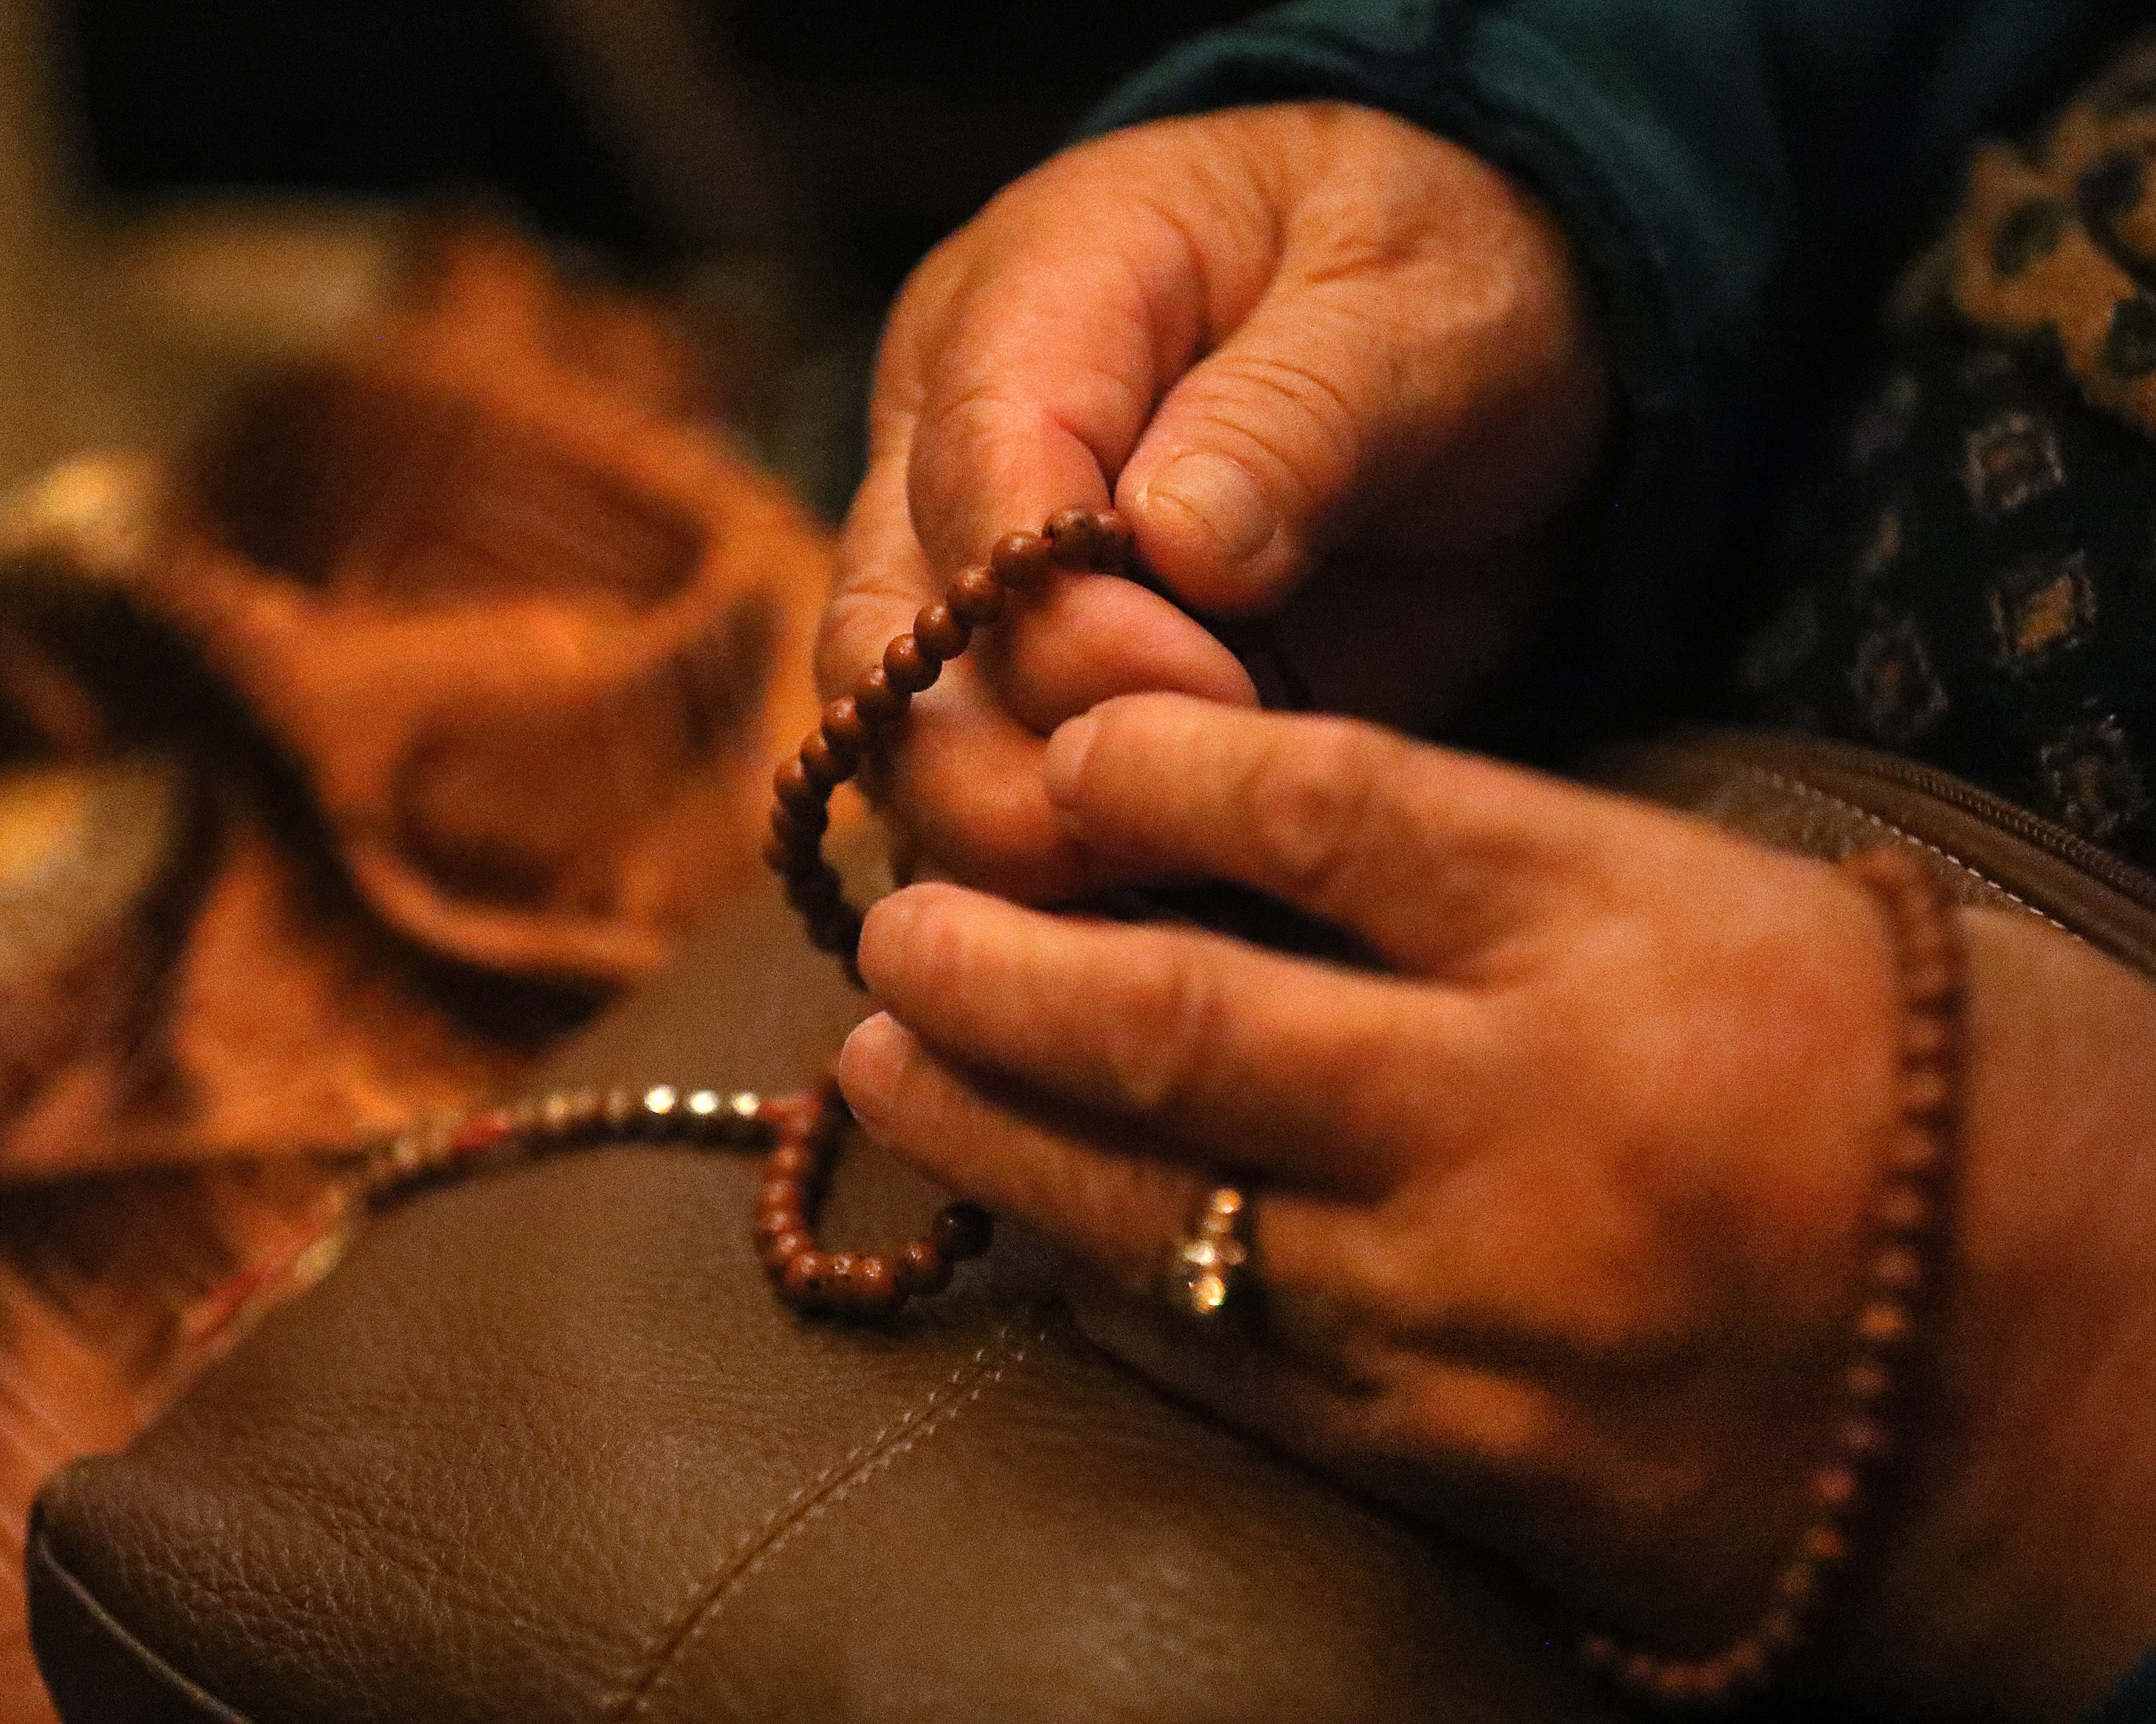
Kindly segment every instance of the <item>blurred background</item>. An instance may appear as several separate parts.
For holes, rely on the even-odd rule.
[[[186,428],[246,368],[331,341],[383,293],[398,221],[415,207],[480,207],[520,223],[572,264],[678,294],[717,360],[736,428],[827,514],[841,507],[855,472],[861,393],[880,311],[911,263],[1004,182],[1057,147],[1092,101],[1174,39],[1250,9],[1233,0],[1099,0],[1083,8],[963,0],[0,0],[0,483],[80,447],[165,442]]]
[[[117,1447],[257,1315],[333,1261],[359,1125],[430,1117],[514,1089],[654,955],[595,969],[547,933],[646,928],[639,906],[714,906],[720,953],[737,910],[804,952],[752,855],[766,815],[765,729],[798,736],[813,709],[805,644],[829,567],[830,534],[733,458],[743,450],[834,519],[855,482],[867,375],[884,306],[914,261],[1009,179],[1058,146],[1092,102],[1172,40],[1245,8],[1227,0],[1102,0],[1084,11],[967,0],[0,0],[0,1724],[52,1724],[27,1642],[18,1567],[32,1495],[70,1456]],[[535,280],[547,310],[521,324],[499,307]],[[459,940],[536,936],[539,960]],[[718,834],[736,842],[752,885],[724,871]]]

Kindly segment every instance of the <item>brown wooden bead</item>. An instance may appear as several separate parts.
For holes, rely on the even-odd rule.
[[[1952,1086],[1948,1075],[1935,1065],[1923,1065],[1905,1070],[1899,1082],[1897,1101],[1903,1116],[1914,1120],[1934,1120],[1943,1116],[1951,1101]]]
[[[827,870],[825,876],[816,884],[814,893],[790,900],[811,926],[837,927],[858,916],[844,898],[842,883],[835,874]]]
[[[815,1243],[813,1234],[805,1229],[772,1235],[765,1241],[759,1260],[767,1272],[776,1277],[783,1275],[791,1263],[798,1258],[814,1250]]]
[[[886,649],[882,666],[891,687],[910,695],[927,689],[937,680],[942,666],[921,651],[914,636],[909,633],[896,636]]]
[[[785,1178],[804,1182],[817,1171],[817,1158],[813,1150],[804,1143],[781,1143],[767,1153],[763,1164],[767,1178]]]
[[[989,567],[977,566],[964,569],[952,582],[944,599],[955,618],[970,627],[985,626],[996,621],[1001,614],[1004,603],[1003,582]]]
[[[1886,1426],[1876,1419],[1856,1415],[1843,1421],[1837,1433],[1837,1440],[1843,1452],[1862,1461],[1875,1461],[1892,1452],[1893,1436]]]
[[[833,912],[819,916],[809,924],[812,940],[819,950],[850,957],[858,947],[862,922],[860,915],[841,903]]]
[[[1854,1471],[1846,1465],[1829,1465],[1815,1470],[1809,1483],[1809,1492],[1815,1505],[1820,1509],[1839,1513],[1852,1506],[1860,1495],[1861,1485]]]
[[[1936,1131],[1924,1126],[1907,1123],[1890,1135],[1885,1154],[1885,1165],[1890,1172],[1905,1175],[1923,1175],[1935,1169],[1943,1159],[1943,1149]]]
[[[1933,1010],[1917,1010],[1906,1013],[1902,1027],[1900,1052],[1904,1060],[1936,1060],[1943,1057],[1952,1044],[1952,1023],[1943,1013]]]
[[[1903,998],[1907,1008],[1913,1009],[1937,1007],[1952,998],[1955,979],[1953,962],[1948,957],[1942,956],[1936,959],[1906,965],[1902,975]]]
[[[1774,1596],[1779,1603],[1801,1609],[1807,1608],[1817,1599],[1821,1590],[1821,1576],[1817,1566],[1807,1561],[1800,1560],[1787,1566],[1778,1578],[1774,1588]]]
[[[1897,1346],[1907,1339],[1912,1327],[1908,1311],[1898,1300],[1880,1299],[1866,1305],[1857,1322],[1857,1334],[1868,1345],[1885,1348]]]
[[[1823,1566],[1839,1564],[1845,1560],[1849,1553],[1847,1541],[1841,1532],[1830,1526],[1817,1525],[1807,1531],[1800,1547],[1804,1557],[1815,1563]]]
[[[1094,511],[1071,507],[1058,512],[1048,522],[1045,532],[1054,564],[1064,569],[1114,572],[1122,564],[1114,540]]]
[[[800,1180],[784,1177],[767,1176],[758,1190],[757,1201],[760,1208],[767,1213],[777,1210],[798,1210],[806,1195]]]
[[[1726,1654],[1705,1661],[1696,1667],[1697,1677],[1696,1699],[1711,1708],[1727,1705],[1738,1683]]]
[[[829,920],[843,903],[839,887],[834,878],[795,879],[786,881],[786,897],[790,905],[810,927]]]
[[[1672,1662],[1662,1665],[1655,1670],[1650,1686],[1655,1696],[1666,1704],[1677,1704],[1694,1697],[1698,1688],[1695,1667],[1686,1664]]]
[[[850,956],[858,944],[861,925],[860,917],[843,904],[829,911],[816,913],[808,923],[812,940],[819,950]]]
[[[790,1300],[804,1304],[820,1301],[828,1290],[832,1277],[830,1255],[809,1249],[793,1255],[784,1267],[781,1285]]]
[[[807,780],[825,795],[850,777],[859,759],[843,760],[819,730],[805,739],[799,750],[799,757]]]
[[[773,839],[791,851],[814,854],[819,839],[829,824],[828,813],[821,805],[804,809],[778,803],[773,807],[769,824]]]
[[[781,804],[788,808],[822,808],[825,794],[812,782],[798,755],[785,762],[774,772],[773,783],[775,798]]]
[[[894,1306],[901,1297],[892,1265],[880,1255],[864,1255],[859,1258],[850,1279],[854,1296],[864,1307],[870,1310]]]
[[[1891,1244],[1881,1247],[1873,1256],[1866,1269],[1866,1279],[1872,1287],[1889,1293],[1907,1294],[1915,1291],[1922,1282],[1922,1263],[1917,1254],[1905,1245]]]
[[[971,627],[957,617],[947,601],[939,600],[923,607],[916,617],[911,634],[920,651],[938,661],[947,661],[963,654],[970,640]]]
[[[854,700],[850,695],[831,700],[823,709],[819,729],[835,759],[847,761],[850,771],[870,745],[870,732],[856,710]]]
[[[991,548],[990,571],[1006,589],[1022,592],[1039,585],[1047,579],[1054,567],[1050,541],[1042,536],[1029,532],[1008,534]]]
[[[828,870],[816,837],[800,833],[798,828],[786,828],[790,836],[782,837],[779,824],[774,821],[765,858],[790,888],[794,880],[823,874]]]
[[[1879,1193],[1873,1205],[1873,1219],[1879,1226],[1892,1233],[1910,1234],[1927,1225],[1933,1211],[1930,1199],[1920,1188],[1907,1180],[1891,1181]]]
[[[1871,1402],[1882,1399],[1892,1391],[1893,1381],[1892,1371],[1883,1362],[1874,1358],[1865,1358],[1852,1363],[1845,1375],[1845,1389],[1852,1398],[1861,1402]]]
[[[901,1248],[894,1267],[899,1287],[908,1295],[931,1296],[943,1290],[952,1278],[952,1266],[930,1239],[916,1239]]]
[[[852,696],[859,717],[873,735],[893,727],[905,713],[911,696],[891,685],[884,665],[880,663],[862,674]]]
[[[765,1248],[778,1238],[808,1234],[809,1229],[807,1217],[798,1207],[764,1210],[758,1214],[752,1236]]]
[[[790,875],[784,883],[788,900],[805,914],[819,913],[841,901],[842,885],[834,871],[824,864],[812,873],[803,872]]]
[[[987,1212],[977,1205],[963,1201],[947,1205],[935,1218],[931,1229],[933,1244],[946,1258],[956,1261],[978,1257],[988,1249],[993,1239],[993,1220]]]

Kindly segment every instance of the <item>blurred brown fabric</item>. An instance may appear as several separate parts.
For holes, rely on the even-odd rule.
[[[0,598],[0,1497],[11,1575],[35,1486],[69,1455],[119,1444],[256,1314],[317,1271],[341,1215],[340,1148],[516,1087],[562,1038],[666,960],[696,920],[763,883],[757,859],[770,760],[814,720],[807,645],[830,571],[829,533],[732,449],[716,408],[726,385],[657,302],[559,279],[535,250],[500,230],[451,226],[418,237],[404,302],[347,353],[250,386],[197,448],[173,461],[91,459],[49,475],[12,511]],[[0,1617],[0,1724],[50,1716],[26,1648],[18,1580]]]

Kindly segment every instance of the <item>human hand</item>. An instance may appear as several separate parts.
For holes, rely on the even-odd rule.
[[[1045,777],[1071,841],[1158,876],[1235,877],[1355,930],[1397,972],[1359,974],[1291,960],[1195,930],[1075,922],[939,884],[906,890],[870,912],[861,969],[886,1008],[849,1042],[839,1076],[863,1125],[937,1182],[1059,1240],[1100,1282],[1088,1316],[1096,1337],[1156,1378],[1414,1510],[1501,1547],[1585,1610],[1646,1634],[1748,1628],[1806,1518],[1806,1456],[1842,1365],[1877,1137],[1892,1110],[1896,1008],[1890,954],[1868,898],[1826,867],[1757,849],[1690,821],[1337,720],[1247,714],[1185,699],[1117,700],[1057,733]],[[1201,1346],[1147,1294],[1204,1191],[1227,1178],[1252,1183],[1269,1334]]]
[[[1142,874],[1240,878],[1358,931],[1394,967],[1388,976],[1331,970],[1185,928],[1081,923],[937,884],[898,893],[869,916],[860,966],[886,1008],[849,1042],[839,1075],[863,1123],[932,1178],[1058,1239],[1092,1285],[1081,1311],[1095,1335],[1163,1383],[1511,1558],[1580,1612],[1674,1650],[1708,1648],[1751,1626],[1809,1510],[1804,1477],[1825,1442],[1861,1285],[1858,1255],[1892,1096],[1899,1008],[1875,907],[1838,872],[1650,808],[1353,725],[1155,697],[1113,701],[1052,740],[1044,777],[1073,842]],[[2034,915],[1964,911],[1960,1105],[1947,1272],[1925,1323],[1924,1393],[1902,1440],[1895,1501],[1826,1655],[1889,1716],[2079,1717],[2156,1638],[2156,988]],[[1204,1193],[1225,1179],[1254,1190],[1265,1332],[1197,1341],[1147,1295]]]
[[[1286,618],[1291,655],[1325,705],[1413,724],[1435,723],[1520,644],[1545,606],[1554,530],[1599,454],[1607,385],[1567,249],[1548,220],[1500,174],[1460,147],[1366,109],[1308,105],[1235,110],[1137,128],[1075,149],[1014,185],[921,266],[892,314],[871,407],[870,466],[844,534],[841,580],[819,646],[819,683],[840,694],[926,603],[1001,535],[1070,505],[1117,505],[1134,528],[1140,557],[1170,593],[1201,612],[1269,610],[1324,570]],[[1121,579],[1070,576],[1023,603],[915,706],[885,793],[901,852],[957,880],[1040,902],[1101,885],[1061,832],[1038,779],[1045,736],[1064,720],[1116,693],[1164,690],[1248,703],[1250,681],[1226,650],[1173,603]]]

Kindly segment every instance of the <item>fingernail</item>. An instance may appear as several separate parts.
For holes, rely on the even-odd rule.
[[[1052,733],[1044,758],[1042,770],[1045,792],[1050,803],[1059,808],[1068,808],[1076,803],[1084,767],[1101,723],[1096,713],[1088,711],[1064,722]]]
[[[857,958],[872,991],[887,960],[902,954],[918,918],[919,903],[915,890],[908,887],[890,893],[871,906],[865,915],[857,951]]]
[[[909,1036],[887,1013],[876,1013],[856,1026],[842,1046],[835,1070],[840,1089],[848,1104],[865,1126],[871,1127],[888,1110],[904,1063]]]
[[[1216,541],[1225,561],[1235,566],[1248,562],[1270,545],[1280,525],[1257,481],[1246,469],[1224,456],[1197,451],[1176,459],[1145,485],[1137,500],[1145,509],[1166,504],[1187,512]]]

